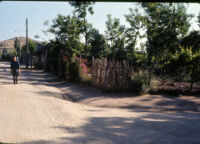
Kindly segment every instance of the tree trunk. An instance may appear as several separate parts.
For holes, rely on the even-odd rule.
[[[195,72],[195,68],[194,67],[191,75],[191,81],[190,90],[191,92],[193,88],[194,78]]]

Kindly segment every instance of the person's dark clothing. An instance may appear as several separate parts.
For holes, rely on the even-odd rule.
[[[17,61],[11,61],[11,69],[19,69],[19,65]]]
[[[17,61],[11,61],[11,67],[13,74],[14,75],[18,76],[18,73],[19,65]]]
[[[16,61],[11,61],[11,67],[13,76],[14,84],[17,84],[19,72],[19,63]]]

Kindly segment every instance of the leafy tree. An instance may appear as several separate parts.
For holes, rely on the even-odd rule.
[[[14,47],[15,49],[17,54],[15,55],[19,55],[20,48],[20,44],[18,39],[16,37],[14,43]]]
[[[86,2],[72,1],[70,2],[69,2],[71,6],[73,6],[75,8],[74,13],[77,13],[78,18],[82,18],[85,19],[86,22],[87,11],[88,12],[91,14],[95,14],[94,13],[92,6],[96,3],[94,2],[89,2],[91,1]]]
[[[55,41],[58,43],[60,43],[63,45],[63,49],[67,51],[68,51],[70,57],[73,57],[73,55],[78,54],[82,51],[82,47],[80,41],[80,34],[81,32],[79,24],[79,20],[75,16],[71,17],[72,16],[66,16],[68,17],[59,14],[57,18],[53,20],[53,24],[48,31],[53,34],[55,35],[56,39]]]
[[[193,52],[199,52],[200,50],[200,32],[198,31],[192,31],[189,33],[190,34],[186,36],[182,39],[181,44],[182,45],[185,47],[192,47]]]
[[[109,44],[109,48],[112,48],[114,44],[114,40],[116,37],[117,29],[119,26],[119,19],[112,19],[112,15],[108,14],[107,16],[108,20],[106,22],[106,32],[105,30],[106,37],[107,41],[108,39]]]
[[[142,7],[144,8],[146,15],[147,40],[147,51],[150,56],[162,57],[167,55],[169,53],[173,53],[178,49],[179,45],[180,38],[184,37],[187,33],[189,29],[190,25],[189,21],[192,16],[192,15],[187,14],[185,6],[182,4],[162,3],[142,3]]]
[[[90,32],[91,37],[90,35],[89,43],[91,47],[90,52],[91,56],[94,56],[96,58],[101,58],[107,56],[107,43],[105,38],[104,35],[100,34],[98,30],[94,29]]]
[[[40,42],[42,43],[41,44],[45,45],[48,44],[48,41],[47,41],[42,37],[40,35],[36,34],[34,37],[35,39],[39,39],[40,38],[44,40]],[[49,35],[45,33],[47,33],[48,32],[43,30],[43,33],[44,31],[45,35]],[[45,20],[44,24],[46,22]],[[47,24],[46,26],[48,26]]]
[[[3,54],[7,54],[8,53],[6,48],[4,46],[3,53]]]
[[[172,56],[175,52],[180,50],[179,47],[182,38],[188,33],[190,25],[190,20],[193,16],[194,15],[187,14],[185,5],[184,4],[166,3],[142,3],[141,6],[143,7],[145,14],[143,22],[145,24],[147,37],[146,48],[148,55],[147,59],[148,61],[150,76],[153,71],[158,71],[161,67],[165,67],[166,64],[172,53]],[[173,69],[174,67],[169,66],[167,70],[172,70],[172,73],[177,73],[177,71]],[[176,63],[175,67],[178,65]]]
[[[200,13],[199,11],[198,20],[199,26],[200,28]]]
[[[141,31],[144,27],[145,19],[139,12],[138,8],[132,9],[131,7],[129,10],[129,14],[125,14],[126,21],[127,21],[129,25],[128,29],[127,27],[125,32],[126,38],[126,46],[127,44],[126,48],[128,56],[129,57],[133,56],[135,49],[136,44],[137,42],[137,38],[142,38],[145,36],[141,34]]]
[[[29,54],[33,55],[35,51],[36,47],[36,43],[30,39],[28,41]],[[26,54],[26,45],[22,46],[22,53],[25,54]]]
[[[87,12],[89,12],[92,16],[94,13],[92,6],[93,6],[95,2],[87,1],[89,2],[70,1],[72,2],[69,2],[71,6],[73,6],[75,8],[73,12],[75,16],[79,19],[80,25],[81,30],[84,35],[85,41],[85,50],[87,50],[88,41],[89,37],[89,32],[91,28],[91,24],[88,23],[86,18],[87,16]]]
[[[116,52],[116,55],[115,55],[117,59],[124,59],[126,58],[125,43],[125,32],[124,34],[125,30],[125,26],[121,25],[120,25],[117,31],[117,35],[114,46],[112,49],[114,50],[115,48]]]
[[[50,42],[50,48],[48,56],[48,59],[51,66],[51,70],[55,73],[59,75],[68,80],[77,81],[78,81],[80,77],[79,68],[79,60],[77,60],[75,56],[77,55],[81,55],[83,51],[84,46],[83,45],[80,41],[81,37],[80,38],[81,32],[81,28],[79,19],[75,16],[68,16],[58,15],[58,17],[57,18],[53,20],[53,24],[51,26],[48,31],[49,32],[54,35],[55,35],[55,39]]]
[[[22,54],[26,54],[26,45],[23,45],[21,51]]]
[[[191,83],[190,90],[192,90],[195,77],[198,77],[200,70],[200,51],[198,52],[194,52],[192,47],[184,47],[180,46],[180,51],[176,51],[176,53],[170,57],[172,57],[172,61],[171,59],[170,64],[174,65],[175,66],[174,69],[179,70],[180,68],[179,75],[182,73],[183,73],[184,68],[190,76],[191,78]]]
[[[120,25],[120,23],[119,19],[115,18],[113,19],[111,15],[107,15],[108,20],[106,22],[106,31],[105,31],[107,42],[108,40],[108,44],[109,52],[111,57],[116,58],[122,59],[125,58],[125,27],[124,25]]]
[[[14,51],[12,53],[13,56],[17,56],[18,54],[18,53],[16,49],[14,49]]]
[[[57,40],[54,40],[50,41],[50,50],[49,48],[47,58],[51,66],[51,68],[50,68],[52,72],[58,75],[59,73],[58,58],[59,60],[60,54],[60,50],[63,49],[64,45],[58,41]]]
[[[29,52],[31,55],[34,54],[34,53],[36,49],[36,43],[33,41],[29,39],[28,43],[29,45]]]

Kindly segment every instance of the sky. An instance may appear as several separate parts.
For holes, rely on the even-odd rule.
[[[46,36],[42,31],[48,29],[44,25],[44,21],[49,20],[50,22],[55,19],[58,14],[69,15],[67,14],[72,14],[73,9],[68,2],[18,2],[14,2],[4,1],[0,3],[0,41],[20,36],[26,36],[25,30],[26,26],[25,24],[26,18],[28,18],[29,36],[30,38],[34,38],[35,35],[39,35],[41,41],[44,40],[48,41],[53,36]],[[94,15],[88,15],[87,19],[96,28],[103,34],[105,30],[105,23],[107,19],[107,14],[111,14],[115,18],[120,18],[121,24],[127,25],[125,20],[124,15],[129,13],[129,8],[135,8],[137,3],[119,2],[97,2],[93,7],[94,11]],[[195,30],[199,29],[197,22],[197,16],[200,11],[200,4],[196,3],[188,3],[187,6],[188,13],[194,14],[195,16],[190,23],[192,23],[191,30]]]

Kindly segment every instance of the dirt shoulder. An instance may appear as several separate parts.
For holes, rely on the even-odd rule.
[[[48,86],[51,86],[59,88],[62,92],[62,94],[57,95],[49,93],[47,94],[53,96],[72,101],[72,102],[91,106],[102,107],[117,108],[137,110],[147,112],[200,112],[200,96],[196,95],[197,96],[191,96],[181,95],[177,97],[178,96],[160,95],[150,95],[150,94],[139,96],[132,93],[127,93],[123,92],[117,93],[104,93],[102,92],[98,89],[94,88],[81,84],[69,83],[59,78],[53,74],[49,73],[43,73],[43,71],[33,70],[32,75],[38,76],[36,75],[42,76],[43,80],[41,80],[41,76],[39,82],[37,79],[30,79],[30,82],[34,80],[35,84],[40,84]]]
[[[119,108],[132,109],[143,111],[160,112],[199,112],[200,110],[200,97],[196,96],[186,96],[182,95],[178,97],[174,96],[160,95],[152,95],[148,94],[139,96],[129,93],[122,92],[120,93],[103,93],[99,90],[79,84],[72,84],[66,88],[62,88],[62,89],[65,93],[64,99],[65,98],[74,102],[89,105],[101,107]]]
[[[132,93],[127,93],[123,92],[119,93],[103,93],[98,89],[94,88],[81,84],[69,83],[50,73],[43,73],[43,71],[33,70],[32,69],[31,75],[35,76],[32,80],[30,76],[29,81],[33,81],[36,85],[39,84],[47,86],[51,86],[59,88],[62,92],[62,94],[56,94],[46,93],[49,95],[63,99],[69,100],[76,103],[92,106],[101,107],[117,108],[137,110],[141,111],[150,112],[200,112],[200,96],[196,95],[197,96],[190,96],[182,95],[178,97],[177,96],[159,95],[150,95],[150,94],[139,96]],[[35,79],[37,76],[41,78],[40,79]]]

